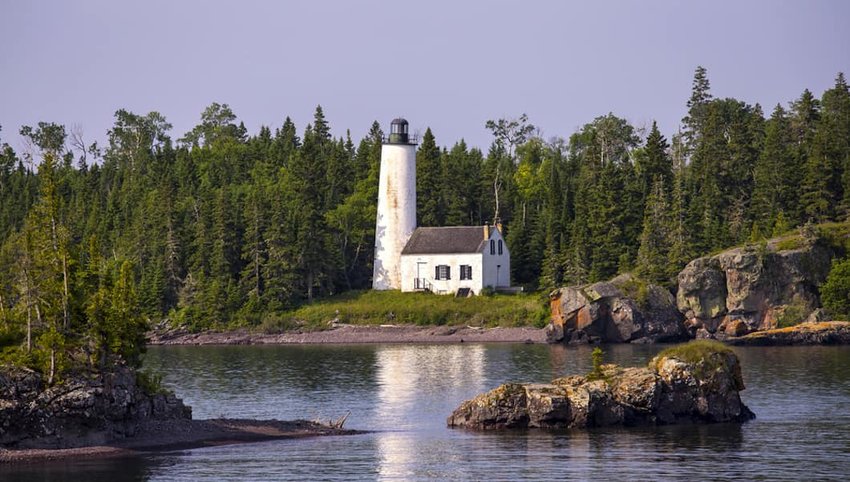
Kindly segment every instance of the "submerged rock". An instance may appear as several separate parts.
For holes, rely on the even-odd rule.
[[[110,373],[102,377],[75,373],[56,386],[46,387],[40,374],[30,370],[12,367],[0,367],[0,447],[13,448],[62,448],[106,443],[135,435],[145,423],[155,420],[191,419],[191,409],[171,393],[148,393],[138,384],[135,372],[128,367],[117,367]]]
[[[549,342],[586,343],[608,342],[613,343],[630,342],[634,343],[679,341],[688,338],[688,333],[683,323],[683,317],[676,307],[676,301],[670,292],[659,286],[642,283],[628,275],[622,275],[609,282],[600,282],[589,285],[566,287],[553,291],[550,295],[552,321],[547,329]],[[629,291],[636,292],[631,295],[625,294]]]
[[[613,365],[602,365],[600,377],[574,376],[557,379],[548,384],[506,384],[462,403],[447,419],[448,426],[485,430],[513,428],[579,428],[621,425],[628,426],[691,423],[744,422],[756,417],[741,401],[739,393],[744,387],[739,360],[730,349],[716,342],[699,341],[666,350],[651,360],[648,367],[624,368]]]

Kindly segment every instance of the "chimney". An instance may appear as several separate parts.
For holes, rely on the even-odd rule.
[[[500,223],[496,223],[496,227],[500,234],[503,233],[502,224],[502,223],[498,222]]]
[[[483,227],[484,240],[488,240],[490,237],[490,228],[489,224],[485,224]]]

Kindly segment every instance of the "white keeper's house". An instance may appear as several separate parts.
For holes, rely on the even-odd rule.
[[[408,122],[400,117],[392,121],[390,135],[383,143],[381,159],[376,227],[376,239],[373,274],[373,289],[380,290],[399,289],[404,292],[427,291],[442,294],[479,294],[483,288],[504,289],[510,287],[510,253],[502,234],[500,225],[432,227],[416,227],[416,139],[408,134]]]

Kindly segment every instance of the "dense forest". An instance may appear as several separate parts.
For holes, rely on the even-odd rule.
[[[118,111],[106,145],[87,144],[80,132],[47,121],[19,129],[27,147],[18,153],[5,143],[0,150],[0,325],[3,346],[42,346],[42,353],[54,354],[63,342],[89,346],[89,353],[121,353],[144,319],[167,319],[196,328],[259,324],[265,318],[322,297],[370,286],[382,127],[374,121],[367,136],[356,143],[349,134],[335,135],[318,106],[312,122],[300,131],[288,117],[279,128],[263,127],[252,136],[227,105],[214,103],[203,111],[198,125],[175,141],[162,114]],[[600,280],[628,270],[652,281],[671,285],[677,272],[693,257],[735,244],[753,242],[811,221],[843,220],[850,215],[850,92],[843,74],[819,98],[807,90],[789,104],[775,106],[766,118],[761,105],[712,96],[706,70],[698,67],[680,131],[665,137],[654,124],[645,131],[612,114],[597,117],[566,139],[543,139],[525,115],[486,122],[494,137],[486,154],[461,140],[442,148],[431,129],[425,131],[417,151],[418,219],[421,226],[474,225],[502,221],[511,250],[514,283],[535,289]]]

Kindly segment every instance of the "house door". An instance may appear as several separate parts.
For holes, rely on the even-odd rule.
[[[419,290],[423,290],[428,289],[427,281],[425,277],[427,272],[427,262],[417,262],[416,269],[415,289]]]

